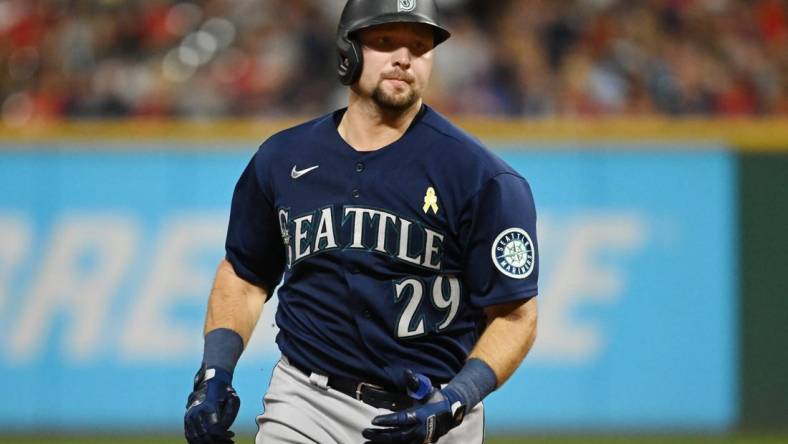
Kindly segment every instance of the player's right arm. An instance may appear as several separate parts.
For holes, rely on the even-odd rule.
[[[262,312],[264,304],[268,297],[268,293],[264,288],[250,283],[238,276],[232,266],[227,260],[223,259],[218,266],[209,299],[204,331],[206,335],[218,329],[228,329],[238,334],[241,338],[244,346],[247,344]]]
[[[263,306],[281,277],[284,267],[285,256],[278,219],[275,214],[271,189],[264,174],[265,164],[257,152],[240,177],[234,191],[225,247],[226,255],[218,266],[209,299],[204,328],[204,350],[202,364],[195,378],[194,389],[188,399],[184,423],[185,436],[190,444],[232,443],[233,434],[229,429],[238,411],[240,401],[231,385],[236,364],[249,340],[262,312]]]
[[[266,290],[248,282],[238,276],[229,262],[224,258],[218,266],[209,299],[205,323],[204,351],[202,364],[195,378],[194,388],[188,399],[186,413],[184,417],[184,430],[187,441],[191,444],[231,443],[233,434],[229,429],[237,414],[241,402],[231,385],[233,372],[239,358],[250,338],[260,316],[267,297]]]

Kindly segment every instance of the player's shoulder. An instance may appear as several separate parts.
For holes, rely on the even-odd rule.
[[[258,156],[263,156],[267,158],[272,159],[287,153],[291,154],[295,150],[313,146],[311,142],[321,140],[324,136],[324,132],[334,117],[334,113],[332,112],[294,126],[278,131],[266,139],[259,147],[258,152]]]
[[[501,174],[510,174],[523,178],[514,169],[499,156],[488,148],[477,138],[457,126],[444,116],[430,107],[425,106],[425,114],[421,122],[433,131],[435,137],[439,138],[439,143],[432,144],[431,155],[450,160],[450,162],[466,179],[470,177],[477,177],[481,182]]]

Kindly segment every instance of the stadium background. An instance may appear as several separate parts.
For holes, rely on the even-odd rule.
[[[448,114],[506,158],[531,181],[539,209],[543,270],[540,333],[535,350],[507,386],[488,401],[489,442],[786,442],[788,422],[788,279],[785,269],[788,258],[788,5],[782,0],[518,0],[496,1],[441,1],[455,36],[438,53],[428,103]],[[344,94],[334,75],[333,33],[341,0],[59,1],[0,0],[0,375],[0,442],[134,442],[177,442],[183,405],[200,352],[201,320],[214,265],[220,256],[232,184],[258,143],[278,129],[342,105]],[[276,352],[273,348],[272,305],[268,307],[238,372],[236,384],[244,404],[235,426],[248,443]]]

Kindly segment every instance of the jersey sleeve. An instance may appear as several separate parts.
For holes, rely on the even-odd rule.
[[[283,273],[285,265],[285,252],[278,221],[273,204],[273,197],[265,177],[259,150],[249,163],[236,184],[233,196],[225,248],[227,260],[233,267],[237,275],[248,282],[266,289],[270,298]]]
[[[526,180],[514,174],[501,173],[488,180],[470,203],[470,210],[465,224],[467,241],[465,249],[464,268],[465,282],[469,289],[471,305],[484,307],[497,304],[529,299],[537,295],[539,267],[536,228],[536,215],[534,201],[530,187]]]

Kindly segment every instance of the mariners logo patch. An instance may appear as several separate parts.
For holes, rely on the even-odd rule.
[[[505,275],[517,279],[523,279],[529,276],[533,270],[534,262],[534,249],[532,241],[527,232],[519,228],[509,228],[498,235],[495,240],[492,246],[491,254],[493,262],[498,270]]]
[[[410,12],[414,10],[416,6],[416,0],[398,0],[398,12]]]

